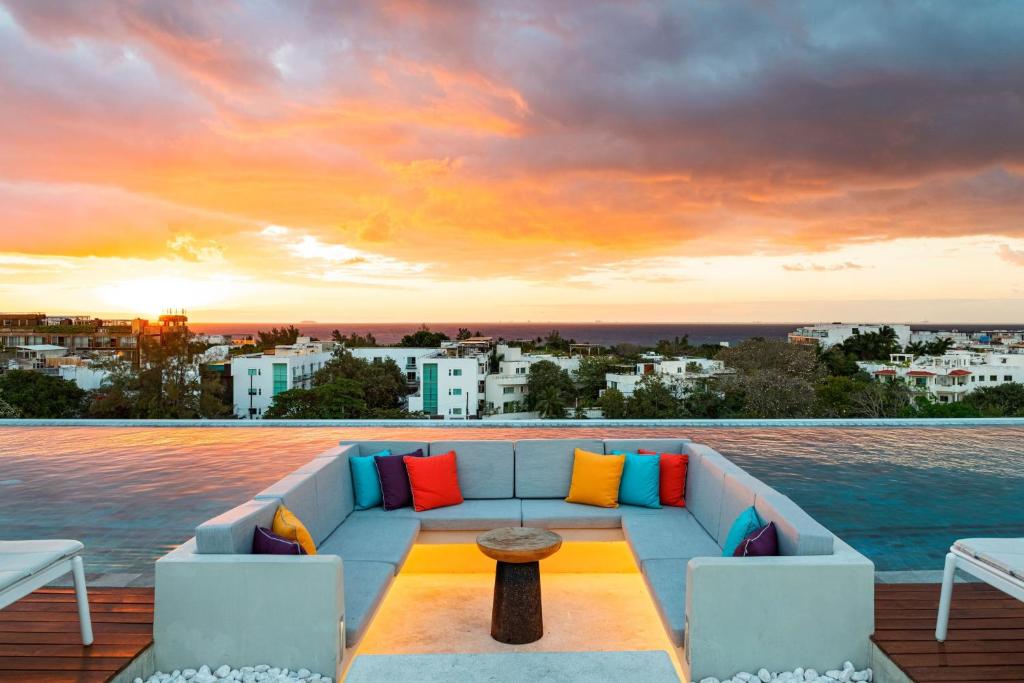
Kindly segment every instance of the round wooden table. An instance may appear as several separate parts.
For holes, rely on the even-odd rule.
[[[497,561],[492,615],[491,634],[494,639],[508,644],[523,644],[539,640],[543,635],[543,625],[540,582],[539,561],[552,555],[560,548],[563,539],[557,534],[544,529],[524,527],[503,527],[480,534],[477,538],[478,548],[487,556]]]

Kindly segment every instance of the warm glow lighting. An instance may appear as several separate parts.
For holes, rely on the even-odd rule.
[[[98,296],[112,310],[121,310],[144,317],[153,318],[170,309],[191,309],[210,305],[223,299],[226,293],[223,288],[228,284],[194,280],[178,277],[162,277],[158,276],[118,281],[98,288]]]

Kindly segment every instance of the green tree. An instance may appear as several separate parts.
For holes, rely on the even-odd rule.
[[[858,374],[860,371],[856,357],[852,354],[846,352],[841,345],[835,345],[820,353],[819,358],[821,365],[825,368],[829,375],[851,377]]]
[[[412,333],[404,336],[397,346],[406,347],[429,348],[436,348],[440,347],[442,342],[450,340],[448,335],[442,332],[433,332],[424,323],[419,329]]]
[[[744,373],[758,371],[773,371],[781,375],[797,377],[806,381],[813,382],[824,374],[818,361],[816,349],[804,345],[792,344],[779,340],[769,340],[761,338],[751,338],[733,347],[720,349],[717,358],[723,361],[727,367],[736,369],[740,375]]]
[[[919,395],[914,397],[908,416],[927,418],[969,418],[980,417],[980,412],[976,407],[966,402],[942,403],[932,400],[930,396]]]
[[[548,350],[554,352],[558,352],[569,353],[572,342],[574,344],[574,339],[566,339],[562,337],[559,330],[553,330],[543,339],[544,347]]]
[[[372,332],[367,332],[364,336],[354,331],[347,335],[342,334],[337,328],[332,333],[332,340],[343,345],[347,348],[357,348],[376,347],[378,344],[376,339]]]
[[[885,325],[876,332],[861,333],[857,332],[848,338],[840,345],[845,352],[852,355],[858,360],[864,361],[879,360],[888,360],[891,354],[899,353],[901,349],[896,332],[892,327]]]
[[[100,361],[97,365],[98,369],[106,370],[107,375],[99,388],[89,392],[87,399],[86,417],[100,419],[130,419],[140,417],[139,401],[140,387],[138,374],[128,361],[116,357]]]
[[[388,359],[369,361],[355,357],[347,350],[339,347],[328,362],[314,374],[313,383],[314,387],[333,383],[339,380],[353,380],[361,389],[361,397],[365,402],[367,409],[371,411],[402,410],[405,402],[405,398],[413,389],[409,387],[404,374],[394,360]]]
[[[2,395],[0,395],[0,419],[6,419],[21,418],[21,411],[3,399]]]
[[[542,412],[539,403],[543,392],[552,388],[556,393],[563,408],[574,403],[576,391],[570,375],[563,369],[551,361],[544,360],[533,363],[530,367],[527,382],[527,391],[526,401],[528,410]]]
[[[1024,417],[1024,384],[1014,382],[1010,382],[988,387],[979,388],[967,394],[962,401],[976,409],[979,415],[989,417]]]
[[[604,392],[597,400],[597,405],[602,411],[604,418],[609,419],[623,419],[627,417],[627,401],[621,391],[615,388],[608,388]]]
[[[12,370],[0,375],[0,393],[5,403],[17,411],[23,418],[45,418],[54,419],[80,417],[86,393],[73,382],[58,377],[29,370]]]
[[[736,417],[742,415],[743,395],[725,383],[705,383],[696,387],[685,395],[683,399],[683,413],[685,417],[701,419],[722,419]]]
[[[668,357],[689,355],[692,350],[689,340],[688,335],[683,335],[682,337],[676,336],[672,340],[664,339],[658,341],[653,349],[660,355]]]
[[[585,356],[580,359],[580,364],[574,375],[575,382],[578,387],[578,392],[581,399],[588,402],[596,401],[606,385],[606,373],[611,372],[617,363],[612,356]]]
[[[748,370],[727,381],[726,385],[732,385],[729,390],[736,391],[742,398],[742,415],[749,418],[774,419],[809,417],[813,413],[815,398],[815,384],[799,374],[788,374],[772,369],[767,370]]]
[[[631,418],[667,419],[684,417],[683,402],[678,398],[674,389],[658,374],[649,374],[642,377],[638,383],[627,403],[627,415]]]
[[[363,387],[353,379],[336,378],[329,382],[309,389],[297,388],[281,392],[274,396],[272,404],[264,413],[264,419],[355,419],[367,417],[370,412],[363,396]]]
[[[541,388],[537,394],[530,393],[534,409],[539,413],[541,418],[554,419],[566,418],[566,404],[564,396],[555,385],[550,384]]]
[[[816,417],[833,418],[849,418],[862,417],[862,407],[857,400],[858,395],[869,389],[870,381],[849,376],[831,376],[822,380],[815,388],[815,396],[816,400],[815,413]]]
[[[290,345],[295,344],[300,334],[300,330],[292,325],[279,328],[275,327],[268,331],[259,331],[257,334],[258,340],[257,347],[261,350],[271,349],[279,345]]]

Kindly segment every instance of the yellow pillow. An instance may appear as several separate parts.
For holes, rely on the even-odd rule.
[[[304,525],[291,511],[282,504],[278,508],[273,519],[272,532],[289,540],[298,542],[308,555],[316,555],[315,543]]]
[[[605,455],[588,452],[577,448],[575,450],[572,479],[567,502],[610,508],[618,507],[618,493],[626,455]]]

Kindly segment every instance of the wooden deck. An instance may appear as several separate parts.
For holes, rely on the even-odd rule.
[[[873,639],[879,648],[912,679],[920,683],[933,682],[1024,681],[1024,604],[984,583],[955,584],[946,643],[936,643],[934,635],[939,593],[938,584],[876,584],[876,630]]]
[[[111,588],[89,587],[89,597],[95,644],[87,648],[81,645],[77,611],[73,589],[67,588],[43,588],[0,611],[0,681],[40,681],[89,683],[109,680],[152,642],[153,588]]]

